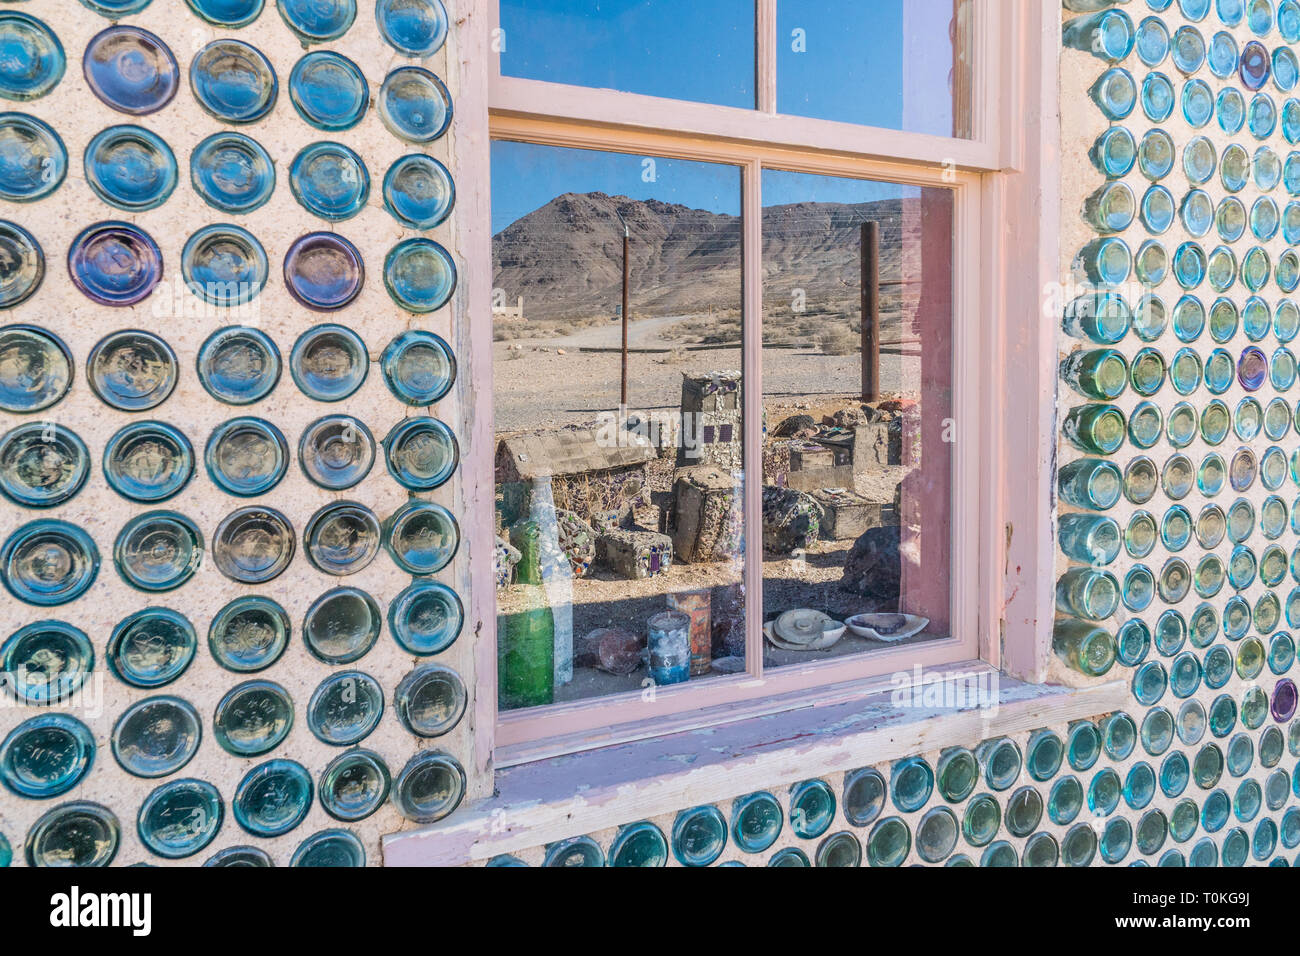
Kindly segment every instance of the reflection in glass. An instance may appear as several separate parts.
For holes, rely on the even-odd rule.
[[[103,867],[109,865],[116,854],[120,839],[120,824],[111,810],[99,804],[87,801],[62,804],[47,812],[34,823],[26,838],[25,855],[28,866],[52,866]]]
[[[150,688],[164,685],[176,679],[188,668],[196,652],[197,636],[193,626],[183,614],[164,607],[151,607],[130,615],[116,625],[109,640],[106,657],[110,670],[121,680],[134,686]]]
[[[188,290],[207,303],[221,307],[231,307],[247,303],[258,295],[267,281],[269,266],[265,250],[253,235],[240,227],[230,224],[214,224],[202,228],[189,237],[181,253],[181,270]]]
[[[422,737],[437,737],[449,732],[458,724],[466,709],[468,696],[464,683],[458,674],[449,668],[434,664],[425,664],[408,673],[399,684],[394,695],[394,706],[403,725],[412,733]]]
[[[309,520],[303,535],[304,547],[312,564],[326,574],[345,575],[356,573],[370,564],[379,552],[381,531],[378,518],[369,508],[357,502],[339,501],[327,505],[316,512]]]
[[[200,852],[215,838],[224,818],[224,806],[217,788],[208,782],[194,779],[183,779],[165,783],[150,793],[141,806],[138,814],[137,831],[142,843],[157,855],[170,859],[184,858]]]
[[[449,26],[447,13],[442,0],[378,0],[375,7],[375,19],[383,39],[401,53],[411,57],[429,57],[438,51],[445,41]]]
[[[394,70],[388,74],[378,94],[377,106],[381,120],[393,135],[407,142],[419,144],[429,143],[442,136],[450,125],[452,117],[452,103],[450,93],[439,77],[422,67],[406,66]]]
[[[332,868],[365,866],[365,850],[361,840],[349,830],[337,828],[315,833],[303,841],[295,851],[290,862],[290,867],[319,867]],[[321,791],[322,804],[332,815],[339,816],[330,809],[335,795]]]
[[[369,102],[369,89],[359,67],[350,59],[332,51],[318,51],[302,57],[295,65],[290,75],[289,88],[291,101],[301,117],[312,126],[324,130],[347,130],[361,121]]]
[[[364,381],[369,371],[369,357],[364,343],[356,333],[345,326],[334,324],[323,324],[314,327],[299,337],[291,353],[290,364],[291,374],[301,390],[312,399],[325,402],[338,401],[351,395]]]
[[[744,596],[741,587],[742,384],[740,175],[732,166],[499,142],[493,144],[494,286],[505,292],[493,310],[496,363],[505,371],[495,377],[499,706],[504,710],[639,691],[647,680],[713,680],[745,670]],[[455,460],[429,419],[409,418],[386,441],[395,477],[412,488],[426,487]],[[625,384],[619,354],[625,320],[629,345]],[[642,163],[653,162],[658,176],[646,181]]]
[[[304,148],[293,161],[290,170],[290,186],[297,201],[308,211],[315,215],[332,222],[344,221],[358,214],[365,206],[370,191],[370,179],[365,164],[357,154],[342,144],[331,142],[319,142]]]
[[[163,276],[162,252],[149,234],[130,224],[118,221],[105,221],[90,226],[74,238],[68,253],[69,272],[75,286],[92,301],[108,306],[131,306],[148,298]]]
[[[511,39],[501,52],[501,71],[503,75],[750,109],[755,107],[755,12],[750,0],[710,0],[672,5],[671,16],[654,0],[633,0],[613,5],[583,0],[501,0],[499,24]]]
[[[172,590],[182,585],[195,574],[203,560],[203,537],[197,526],[188,518],[175,512],[155,511],[138,515],[126,524],[117,537],[114,548],[114,562],[120,575],[129,584],[142,590],[156,592]]]
[[[187,764],[198,750],[202,733],[200,717],[192,705],[178,697],[160,696],[137,701],[121,714],[114,726],[111,737],[112,751],[119,764],[132,775],[148,778],[165,776],[175,772]]]
[[[352,822],[364,819],[377,811],[387,799],[391,783],[390,773],[381,756],[369,750],[355,749],[347,752],[334,759],[326,768],[321,777],[319,791],[322,806],[329,815],[341,821]],[[337,831],[351,838],[357,840],[347,831]],[[316,865],[339,865],[332,862]],[[296,861],[294,865],[310,865]]]
[[[54,713],[28,719],[11,731],[0,745],[0,780],[13,792],[25,797],[40,799],[53,797],[72,789],[89,771],[95,752],[94,740],[88,728],[79,720],[67,714]]]
[[[242,828],[254,836],[273,837],[289,832],[300,824],[311,807],[313,792],[312,777],[302,765],[292,760],[272,759],[249,770],[237,786],[232,803],[232,807],[236,820]]]
[[[441,162],[424,154],[414,153],[403,157],[390,166],[383,180],[383,194],[385,207],[401,223],[411,228],[425,230],[434,228],[448,216],[454,203],[455,191],[451,174]]]
[[[5,51],[4,61],[0,68],[0,96],[12,100],[23,101],[37,99],[52,90],[62,79],[66,66],[66,56],[57,35],[41,19],[14,11],[4,11],[0,16],[0,43]]]
[[[769,171],[764,173],[764,390],[768,432],[764,452],[764,600],[768,666],[791,665],[949,633],[948,576],[933,571],[950,565],[950,479],[953,446],[943,432],[952,415],[952,259],[953,201],[950,191]],[[814,636],[802,634],[799,627],[818,617]],[[859,384],[856,390],[835,389],[834,382]]]
[[[92,389],[100,399],[110,406],[126,411],[143,411],[159,405],[170,395],[176,384],[178,373],[178,362],[175,354],[167,343],[156,335],[140,330],[125,330],[108,335],[92,349],[87,361],[87,375]]]
[[[259,329],[240,326],[229,326],[215,332],[207,338],[199,350],[197,365],[200,382],[214,398],[231,405],[251,404],[263,398],[275,388],[281,373],[281,356],[272,339]]]
[[[315,690],[308,704],[307,715],[308,726],[318,739],[333,746],[348,746],[358,743],[372,732],[379,723],[384,707],[384,690],[374,678],[359,671],[345,671],[330,675]]]
[[[307,477],[320,487],[332,490],[342,490],[356,485],[369,473],[375,459],[375,444],[369,429],[359,420],[342,414],[320,418],[305,429],[300,439],[298,450],[299,463]]]
[[[429,313],[441,308],[450,298],[455,288],[457,277],[455,264],[450,254],[444,247],[430,239],[417,237],[405,240],[392,248],[386,257],[384,265],[384,283],[391,297],[401,308],[414,313]]]
[[[83,70],[90,89],[98,98],[115,110],[134,115],[142,115],[156,112],[168,104],[175,95],[179,81],[179,67],[171,51],[159,37],[139,27],[120,25],[107,28],[88,42],[83,59]]]
[[[71,385],[73,370],[71,353],[59,338],[47,330],[27,325],[12,325],[0,329],[0,410],[22,413],[39,411],[56,404],[67,392]],[[0,250],[5,249],[4,223],[0,223]],[[5,301],[6,283],[0,279],[0,301]],[[11,304],[16,304],[28,295],[40,281],[38,275],[32,288]],[[43,261],[39,271],[43,275]]]
[[[0,252],[6,267],[0,271],[0,308],[10,308],[27,300],[39,287],[45,275],[45,260],[43,251],[33,236],[21,227],[11,222],[0,220]],[[0,387],[4,387],[7,383],[0,381]],[[4,333],[0,333],[0,341],[3,341]]]
[[[461,601],[452,589],[438,582],[419,579],[399,594],[390,605],[388,614],[389,628],[394,638],[409,652],[422,656],[439,653],[451,645],[459,635],[463,625],[464,613]]]
[[[195,190],[209,205],[226,212],[247,213],[267,202],[275,187],[275,168],[270,156],[260,144],[244,134],[233,132],[219,132],[201,141],[195,148],[191,158],[191,180]]]
[[[195,56],[190,67],[190,84],[196,100],[203,109],[218,120],[233,123],[252,123],[264,117],[274,105],[278,91],[278,80],[269,60],[256,48],[241,41],[227,38],[217,40],[204,47]]]
[[[236,599],[219,611],[211,624],[208,637],[208,646],[213,657],[223,668],[240,673],[256,672],[271,666],[282,654],[289,642],[290,620],[284,608],[269,598],[258,595],[247,595]]]
[[[446,424],[439,420],[428,416],[418,416],[405,419],[393,428],[383,441],[388,468],[393,477],[405,487],[414,491],[428,491],[438,488],[452,476],[459,462],[459,449],[454,435]]]
[[[0,575],[6,588],[19,600],[39,606],[51,606],[66,603],[80,597],[93,583],[99,570],[100,556],[94,541],[81,527],[59,520],[39,520],[21,526],[8,537],[0,551]]]
[[[459,546],[460,536],[458,524],[451,512],[441,505],[412,498],[385,521],[383,526],[384,544],[395,563],[408,573],[416,576],[433,574],[445,567],[454,556]]]
[[[431,405],[443,397],[450,389],[455,379],[457,367],[455,358],[449,345],[440,336],[424,330],[414,329],[403,333],[389,343],[381,358],[381,367],[390,391],[405,403],[415,406]]]
[[[235,28],[243,27],[256,20],[262,11],[265,0],[186,0],[191,9],[203,19],[213,24]]]
[[[307,610],[303,620],[303,637],[308,650],[319,659],[331,664],[351,663],[363,657],[374,645],[382,626],[382,616],[379,606],[369,594],[357,588],[341,587],[327,592],[319,597]]]
[[[232,580],[247,584],[265,583],[280,575],[292,561],[296,545],[294,530],[286,517],[272,508],[250,507],[236,510],[222,520],[213,536],[213,555],[217,568]]]
[[[80,688],[94,665],[94,649],[85,633],[69,624],[59,621],[47,620],[27,625],[14,632],[0,647],[0,668],[8,677],[8,689],[21,701],[28,704],[51,704],[71,695]]]
[[[464,770],[454,757],[436,750],[424,750],[413,756],[399,774],[393,789],[393,798],[398,810],[410,821],[423,824],[437,822],[452,813],[463,799],[466,789],[466,778]]]
[[[305,44],[337,39],[345,34],[354,22],[357,11],[357,0],[277,0],[276,7],[285,23]]]
[[[70,429],[52,422],[33,422],[15,427],[0,438],[0,492],[17,504],[32,507],[52,507],[67,501],[80,491],[90,473],[90,459],[88,449],[80,437]]]
[[[294,711],[292,699],[284,688],[272,681],[252,680],[238,685],[230,690],[219,702],[213,717],[214,736],[221,747],[229,753],[239,757],[250,757],[262,755],[276,748],[288,735],[293,723]]]
[[[272,489],[283,479],[288,467],[288,445],[282,433],[274,425],[259,418],[245,417],[227,421],[214,430],[209,438],[205,452],[205,463],[210,478],[219,488],[233,495],[255,497]]]
[[[284,262],[284,280],[289,293],[305,307],[319,311],[333,311],[343,308],[358,296],[364,283],[364,266],[360,252],[346,239],[333,233],[318,232],[305,235],[295,241],[286,254]]]

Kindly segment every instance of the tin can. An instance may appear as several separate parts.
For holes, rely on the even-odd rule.
[[[649,619],[648,628],[649,672],[654,683],[662,685],[674,684],[688,681],[690,676],[691,654],[690,630],[692,618],[684,613],[670,610],[658,613]]]
[[[691,655],[690,676],[695,677],[709,673],[711,669],[712,643],[711,620],[711,592],[707,590],[698,590],[667,595],[667,604],[670,609],[687,614],[690,619],[690,635]]]

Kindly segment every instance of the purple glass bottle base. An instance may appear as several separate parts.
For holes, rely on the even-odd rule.
[[[68,254],[68,266],[71,279],[80,291],[95,302],[111,306],[127,306],[146,299],[161,280],[163,273],[163,259],[158,245],[147,233],[125,222],[107,221],[90,226],[74,239]]]
[[[317,232],[302,236],[291,246],[284,260],[284,278],[287,289],[297,301],[308,308],[319,311],[333,311],[343,308],[355,299],[364,285],[364,266],[361,255],[355,246],[340,236],[331,233]]]

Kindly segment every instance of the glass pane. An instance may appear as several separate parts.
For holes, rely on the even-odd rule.
[[[755,8],[753,0],[501,0],[498,46],[502,75],[750,109],[755,108]]]
[[[953,199],[951,191],[767,170],[763,175],[763,380],[766,429],[763,474],[765,665],[776,668],[948,635],[952,459]],[[879,289],[874,308],[867,305],[872,287]],[[878,317],[864,331],[863,313]]]
[[[964,0],[783,0],[778,4],[777,66],[778,112],[802,116],[950,137],[968,138],[971,134],[971,4]]]
[[[492,148],[494,259],[494,391],[497,485],[499,702],[502,710],[699,682],[744,670],[742,570],[741,264],[740,169],[731,166],[497,141]]]

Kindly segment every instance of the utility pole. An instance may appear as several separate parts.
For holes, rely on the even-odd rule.
[[[630,263],[629,259],[630,231],[622,216],[616,212],[624,228],[623,243],[623,268],[621,317],[622,325],[621,372],[621,407],[626,408],[628,404],[628,350]]]
[[[862,401],[867,402],[878,400],[880,396],[879,365],[880,359],[879,344],[880,284],[879,263],[880,229],[877,221],[863,223],[861,233],[861,376]]]

